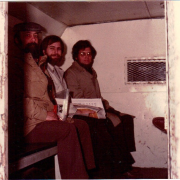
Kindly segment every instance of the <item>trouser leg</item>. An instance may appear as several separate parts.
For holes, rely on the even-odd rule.
[[[82,149],[85,161],[85,162],[87,169],[91,169],[95,168],[95,165],[94,156],[92,144],[91,137],[88,124],[84,121],[79,119],[74,119],[74,124],[77,128],[79,137],[81,144]]]
[[[47,122],[39,123],[26,137],[26,141],[30,143],[34,143],[57,142],[58,150],[58,157],[61,175],[63,180],[64,179],[84,179],[88,178],[87,172],[86,172],[84,164],[80,146],[75,126],[71,124],[65,122],[59,121],[45,121]]]
[[[94,177],[103,178],[107,179],[112,177],[112,170],[113,164],[111,148],[112,148],[111,142],[112,144],[112,139],[110,135],[108,133],[106,126],[106,119],[96,119],[88,117],[86,117],[74,116],[79,119],[80,118],[84,120],[89,126],[91,136],[93,147],[94,154],[96,166],[96,169],[92,172],[92,176]]]
[[[93,118],[76,116],[76,118],[82,118],[86,121],[89,126],[93,144],[93,148],[94,152],[95,160],[97,167],[99,168],[98,173],[100,173],[100,176],[104,176],[101,178],[111,178],[112,172],[122,172],[122,173],[129,170],[130,166],[134,163],[134,160],[132,156],[128,150],[125,142],[123,137],[120,148],[116,143],[116,141],[114,137],[114,127],[112,123],[109,119],[95,119]],[[117,140],[119,140],[118,137]],[[122,134],[124,137],[123,133]]]
[[[134,121],[132,117],[133,116],[127,115],[125,115],[120,117],[121,121],[121,122],[118,126],[114,128],[115,137],[118,145],[118,143],[120,143],[119,146],[120,146],[124,145],[122,144],[124,141],[127,148],[128,151],[131,152],[136,151],[135,143],[134,130]]]
[[[110,120],[107,121],[107,125],[109,133],[111,134],[114,140],[114,142],[116,145],[114,149],[113,150],[114,159],[116,159],[115,165],[117,168],[117,170],[121,169],[121,173],[122,172],[128,171],[131,167],[131,165],[135,162],[134,159],[131,154],[129,148],[127,141],[128,142],[129,135],[127,138],[128,131],[126,134],[125,131],[125,130],[129,128],[127,127],[125,128],[123,123],[124,119],[123,119],[120,124],[116,127],[114,127]],[[132,147],[134,147],[133,144],[132,145],[131,143]],[[134,137],[133,140],[131,141],[134,141]]]

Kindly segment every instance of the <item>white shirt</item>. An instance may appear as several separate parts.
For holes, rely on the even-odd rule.
[[[54,83],[56,91],[56,94],[60,92],[65,89],[67,89],[67,86],[65,81],[63,77],[64,71],[62,69],[55,65],[56,66],[54,66],[49,63],[47,65],[47,69]]]

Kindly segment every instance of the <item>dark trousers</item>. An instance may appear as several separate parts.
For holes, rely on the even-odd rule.
[[[113,125],[109,119],[98,119],[82,116],[74,116],[74,118],[82,119],[88,123],[90,131],[92,140],[95,159],[96,164],[97,168],[94,172],[94,174],[101,178],[112,178],[113,174],[119,172],[117,173],[122,173],[128,171],[130,167],[134,162],[134,160],[130,153],[127,149],[126,147],[122,147],[117,144],[116,143],[116,139],[114,139],[115,133],[114,135]]]
[[[82,152],[84,159],[86,167],[89,170],[95,168],[95,163],[93,149],[92,144],[91,137],[88,124],[84,121],[79,119],[74,119],[74,123],[72,123],[76,126],[78,134],[79,137],[82,150]]]
[[[130,115],[125,115],[123,116],[119,116],[121,123],[115,127],[113,125],[111,121],[109,119],[108,124],[108,128],[110,132],[113,136],[113,137],[116,142],[116,143],[119,147],[119,148],[123,146],[124,147],[126,148],[126,151],[131,152],[136,151],[135,143],[134,130],[134,120],[132,116]]]
[[[62,179],[84,179],[88,178],[83,159],[80,145],[78,137],[76,128],[73,124],[65,122],[59,121],[46,121],[36,125],[36,127],[24,138],[26,138],[26,142],[31,143],[38,143],[53,142],[57,142],[58,150],[58,157],[61,175]]]

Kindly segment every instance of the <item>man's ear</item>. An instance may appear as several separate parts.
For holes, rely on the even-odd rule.
[[[14,43],[19,46],[21,43],[20,39],[18,37],[14,37]]]
[[[20,36],[20,32],[19,32],[15,34],[14,37],[14,42],[17,46],[21,46],[22,44],[22,42]]]
[[[43,55],[46,55],[45,50],[43,50]]]
[[[15,44],[19,44],[18,38],[14,38],[14,40]]]

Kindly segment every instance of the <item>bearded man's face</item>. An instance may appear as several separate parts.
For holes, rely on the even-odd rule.
[[[53,65],[58,65],[60,63],[62,55],[62,48],[60,42],[55,42],[47,46],[46,50],[43,50],[44,55],[47,55],[48,57],[48,62]]]
[[[29,53],[31,53],[34,59],[35,58],[39,58],[39,54],[38,39],[38,33],[35,31],[24,31],[20,32],[20,37],[22,45],[22,50],[23,48],[24,52]]]

